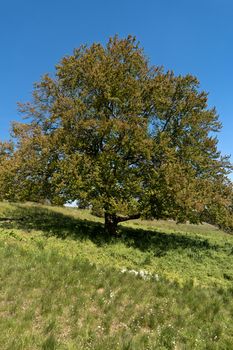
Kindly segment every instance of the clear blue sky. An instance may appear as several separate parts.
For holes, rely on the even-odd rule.
[[[0,69],[0,139],[7,139],[9,135],[9,129],[11,120],[21,120],[17,113],[16,102],[29,100],[33,85],[45,72],[53,72],[54,66],[64,55],[72,53],[73,49],[83,43],[101,42],[105,44],[109,37],[117,33],[122,37],[131,34],[136,35],[152,64],[163,65],[167,69],[172,69],[177,74],[191,73],[199,78],[201,84],[201,88],[209,92],[209,105],[216,107],[223,125],[223,129],[219,135],[219,147],[224,154],[233,154],[233,67],[233,0],[108,0],[89,0],[84,1],[74,0],[42,0],[38,1],[26,0],[1,1],[0,12],[0,33],[1,42]]]

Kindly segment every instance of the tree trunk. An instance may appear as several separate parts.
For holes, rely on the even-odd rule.
[[[117,223],[118,225],[116,214],[110,214],[105,212],[105,231],[111,236],[112,236],[116,235],[117,229]]]
[[[112,236],[116,235],[117,231],[117,227],[118,223],[131,220],[140,218],[140,214],[136,214],[127,216],[117,216],[116,214],[112,214],[105,212],[105,231],[111,236]]]

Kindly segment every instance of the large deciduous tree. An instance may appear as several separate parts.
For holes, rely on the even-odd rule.
[[[105,214],[105,227],[109,233],[114,233],[119,222],[143,216],[159,218],[173,218],[180,221],[188,219],[197,223],[205,213],[205,217],[217,203],[225,208],[229,207],[230,192],[232,188],[227,176],[230,165],[227,157],[222,157],[217,148],[217,141],[215,134],[221,127],[215,109],[209,109],[207,103],[207,93],[199,90],[198,80],[191,75],[175,76],[173,72],[166,72],[160,67],[150,66],[148,60],[134,38],[120,39],[116,36],[111,38],[105,48],[100,44],[94,44],[90,47],[82,46],[75,50],[73,55],[64,57],[57,66],[54,76],[45,75],[39,83],[35,84],[32,102],[20,105],[20,110],[31,121],[25,125],[15,124],[14,132],[18,142],[15,150],[16,180],[23,185],[24,198],[30,195],[47,198],[54,202],[64,203],[68,200],[78,200],[83,203],[101,206]]]

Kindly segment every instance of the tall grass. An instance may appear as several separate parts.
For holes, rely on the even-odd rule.
[[[209,226],[205,229],[192,227],[190,232],[186,231],[189,225],[178,228],[172,223],[156,223],[161,226],[157,230],[154,222],[136,222],[120,229],[119,236],[111,240],[104,236],[103,228],[99,219],[93,219],[88,212],[79,210],[26,205],[14,205],[6,207],[3,203],[0,208],[1,216],[27,217],[25,221],[14,221],[1,224],[0,241],[0,349],[81,349],[130,349],[135,350],[142,349],[233,349],[233,327],[232,323],[233,309],[232,266],[233,238]],[[135,273],[140,270],[147,271],[147,275]],[[150,271],[152,278],[148,277]]]

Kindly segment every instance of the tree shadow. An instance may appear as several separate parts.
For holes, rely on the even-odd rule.
[[[164,256],[169,250],[186,249],[191,249],[192,251],[203,250],[217,250],[219,247],[210,243],[207,239],[196,237],[182,233],[166,233],[149,230],[119,226],[117,237],[110,237],[105,232],[103,224],[85,219],[77,218],[62,213],[56,212],[48,208],[36,206],[26,206],[18,204],[13,204],[13,210],[4,212],[6,216],[15,220],[0,223],[2,228],[15,228],[24,230],[29,232],[33,230],[42,231],[46,237],[55,236],[61,239],[71,238],[78,240],[84,240],[89,239],[94,243],[99,246],[121,242],[127,246],[136,248],[142,251],[149,251],[156,256]]]
[[[12,219],[0,223],[2,228],[15,228],[24,230],[29,232],[33,230],[42,231],[46,237],[55,236],[61,239],[71,238],[80,240],[91,239],[97,243],[106,242],[109,238],[105,233],[103,225],[100,223],[84,219],[77,218],[53,210],[42,206],[36,205],[28,206],[17,204],[11,204],[12,209],[5,211],[4,216]]]
[[[212,250],[217,250],[220,248],[218,245],[212,244],[206,239],[199,237],[192,236],[191,234],[187,234],[180,232],[166,233],[168,232],[160,232],[153,230],[148,230],[129,228],[124,227],[122,230],[122,238],[124,238],[125,244],[138,249],[142,251],[149,251],[155,256],[160,257],[166,255],[167,252],[171,250],[190,250],[193,252]]]

